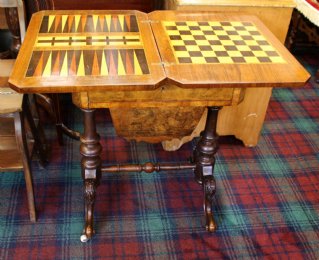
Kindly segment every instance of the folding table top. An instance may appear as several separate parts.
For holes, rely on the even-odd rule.
[[[283,87],[302,86],[310,76],[305,70],[257,18],[244,15],[202,12],[198,13],[185,13],[173,11],[157,11],[147,14],[136,11],[85,11],[43,11],[35,14],[32,18],[25,38],[9,81],[14,89],[22,93],[35,92],[50,93],[110,90],[150,90],[155,89],[166,83],[172,83],[183,88],[214,87]]]

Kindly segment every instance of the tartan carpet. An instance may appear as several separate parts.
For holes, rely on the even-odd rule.
[[[312,79],[303,89],[274,89],[258,147],[246,148],[238,141],[222,137],[216,160],[215,173],[217,191],[213,206],[218,229],[214,234],[207,233],[204,228],[201,187],[194,181],[192,171],[181,171],[170,173],[125,173],[103,175],[101,184],[98,188],[95,216],[96,235],[88,243],[81,243],[79,239],[84,224],[82,185],[80,173],[79,142],[65,138],[65,144],[62,148],[57,143],[54,127],[50,124],[46,124],[46,132],[52,151],[50,164],[44,169],[33,163],[35,193],[38,216],[37,222],[33,224],[29,221],[23,173],[1,173],[0,186],[2,197],[0,201],[0,259],[260,259],[319,259],[319,128],[319,87]],[[102,155],[104,163],[159,161],[177,161],[187,159],[196,141],[186,144],[178,152],[164,152],[159,144],[154,145],[143,143],[128,142],[116,136],[108,111],[102,110],[97,113],[98,126],[103,146],[108,145],[114,151]],[[298,51],[301,62],[314,74],[319,62],[319,51]],[[68,114],[68,124],[81,131],[81,112],[72,106],[67,106],[63,114]]]

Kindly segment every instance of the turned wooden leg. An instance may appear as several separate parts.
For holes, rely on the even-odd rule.
[[[95,110],[86,109],[82,109],[84,113],[84,133],[80,139],[81,143],[80,148],[80,152],[82,156],[81,164],[82,172],[82,176],[84,183],[85,214],[85,224],[82,236],[81,237],[81,241],[84,242],[88,241],[92,236],[94,232],[93,225],[93,216],[94,206],[96,194],[96,189],[98,185],[101,178],[101,160],[100,156],[102,148],[99,141],[100,137],[96,131],[94,112]]]
[[[194,163],[196,164],[195,173],[195,178],[198,183],[202,184],[204,193],[204,208],[206,220],[206,229],[211,232],[215,231],[216,225],[213,217],[212,208],[212,202],[215,192],[216,188],[215,181],[213,174],[215,159],[214,155],[216,154],[218,147],[218,136],[216,132],[217,121],[218,113],[220,107],[208,107],[208,113],[205,128],[201,135],[201,137],[194,151]]]

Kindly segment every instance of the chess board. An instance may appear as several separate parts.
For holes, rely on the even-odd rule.
[[[184,63],[198,64],[215,63],[227,64],[242,63],[252,64],[271,63],[285,63],[285,61],[274,48],[258,30],[254,24],[250,22],[232,21],[207,21],[203,22],[191,21],[162,21],[177,63],[183,64]]]
[[[150,73],[140,34],[136,16],[131,14],[94,14],[70,15],[67,14],[63,15],[47,15],[43,17],[30,62],[26,73],[26,77],[53,77],[60,76],[64,77],[75,76],[79,77],[84,76],[111,76],[144,75]]]

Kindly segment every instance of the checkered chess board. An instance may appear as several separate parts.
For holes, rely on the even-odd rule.
[[[210,22],[182,21],[177,22],[173,21],[163,21],[162,23],[170,40],[170,44],[177,62],[182,63],[202,64],[211,63],[227,64],[242,63],[252,64],[271,63],[285,63],[285,61],[275,49],[258,30],[254,24],[250,22],[242,22],[238,21],[228,22],[208,21]]]

